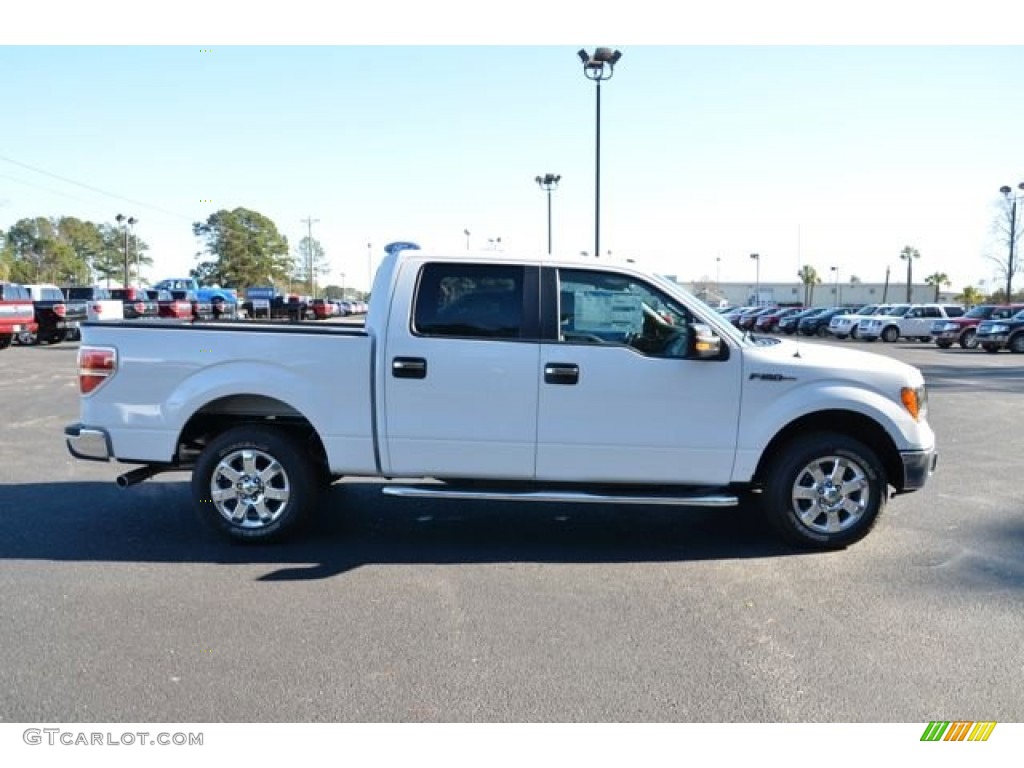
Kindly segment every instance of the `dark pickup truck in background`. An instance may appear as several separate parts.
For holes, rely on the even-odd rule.
[[[133,287],[118,289],[111,289],[112,298],[121,300],[123,304],[123,314],[125,319],[153,319],[159,317],[160,311],[158,302],[150,298],[145,289]]]
[[[18,342],[24,345],[33,345],[39,343],[55,344],[67,340],[77,339],[80,332],[80,324],[87,319],[86,300],[67,300],[60,288],[55,285],[43,284],[30,284],[25,286],[31,296],[34,310],[34,316],[37,326],[36,330],[25,329],[18,335]]]

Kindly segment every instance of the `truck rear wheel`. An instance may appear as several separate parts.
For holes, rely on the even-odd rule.
[[[898,328],[894,326],[888,326],[881,332],[881,337],[884,342],[892,343],[898,340],[900,334]]]
[[[315,467],[297,443],[283,430],[262,427],[244,426],[231,429],[211,441],[200,456],[192,475],[192,492],[197,511],[204,522],[232,540],[244,542],[267,542],[280,540],[295,532],[308,518],[316,501],[319,485]]]
[[[885,504],[887,485],[884,469],[876,454],[861,442],[837,433],[816,433],[795,439],[783,446],[764,469],[762,497],[765,512],[771,524],[785,539],[800,546],[826,550],[845,547],[861,539],[871,530]]]

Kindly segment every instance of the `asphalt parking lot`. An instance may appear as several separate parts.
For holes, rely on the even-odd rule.
[[[922,343],[839,343],[904,359],[925,371],[940,451],[939,470],[924,491],[894,499],[871,535],[846,551],[812,555],[782,547],[750,511],[432,502],[381,497],[378,483],[352,480],[334,486],[309,537],[279,547],[242,547],[215,539],[192,518],[185,475],[167,475],[124,491],[113,485],[118,467],[72,460],[63,446],[63,426],[77,419],[76,344],[4,350],[0,383],[0,586],[0,721],[13,722],[682,721],[702,722],[1024,720],[1024,485],[1024,356],[937,348]]]

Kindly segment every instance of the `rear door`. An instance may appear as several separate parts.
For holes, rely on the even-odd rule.
[[[385,473],[394,476],[429,476],[447,478],[474,478],[533,479],[535,463],[539,356],[538,267],[499,263],[489,264],[409,260],[400,263],[386,331],[386,348],[377,354],[378,391],[383,401],[377,404],[382,463]]]

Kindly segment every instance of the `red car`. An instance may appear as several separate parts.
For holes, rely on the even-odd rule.
[[[763,333],[776,332],[779,326],[779,322],[784,318],[797,313],[803,311],[803,307],[786,307],[784,308],[775,308],[773,311],[759,315],[755,320],[754,325],[754,331]]]
[[[0,349],[4,349],[10,346],[18,334],[25,332],[36,334],[38,330],[33,301],[29,290],[22,285],[14,283],[0,282]]]
[[[192,302],[185,298],[175,298],[169,290],[148,290],[147,294],[150,299],[157,302],[159,309],[159,317],[188,320],[193,318],[193,307]]]
[[[1024,308],[1024,304],[1014,304],[1010,305],[979,305],[974,307],[962,316],[935,321],[931,329],[933,337],[937,346],[943,349],[951,347],[953,343],[957,343],[964,349],[974,349],[979,345],[975,334],[978,326],[983,320],[995,320],[1009,318]]]

